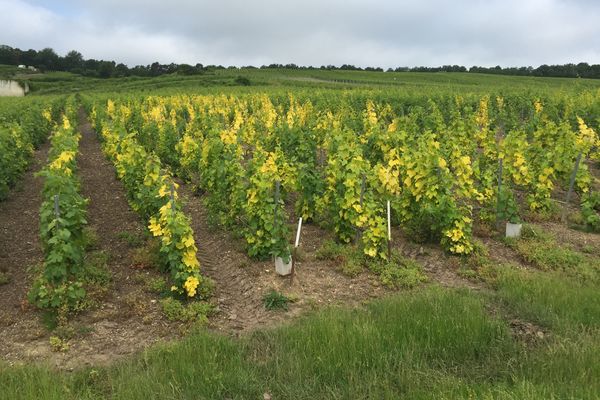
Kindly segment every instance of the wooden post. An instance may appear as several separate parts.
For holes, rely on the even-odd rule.
[[[576,178],[582,157],[583,153],[584,152],[580,151],[577,157],[573,171],[570,178],[569,186],[565,201],[565,206],[564,204],[562,215],[562,219],[563,223],[567,223],[567,208],[570,202]]]
[[[274,222],[276,225],[277,221],[277,212],[279,203],[280,193],[280,184],[281,184],[279,180],[278,179],[275,183],[275,187],[274,204]]]
[[[278,209],[280,193],[280,181],[276,179],[275,184],[274,200],[273,221],[273,225],[277,227],[278,219]]]
[[[497,194],[497,209],[496,222],[498,226],[501,222],[499,219],[501,204],[501,193],[503,181],[502,177],[503,171],[503,159],[499,158],[498,174],[497,181],[498,185]]]
[[[496,220],[496,228],[501,231],[501,222],[499,218],[500,214],[501,201],[501,194],[503,182],[503,157],[501,157],[501,146],[504,136],[504,132],[503,128],[498,130],[496,136],[496,140],[498,155],[498,175],[497,179],[498,185],[497,195]]]
[[[361,183],[360,202],[360,206],[363,207],[365,188],[365,175],[364,173],[362,174]]]
[[[321,147],[317,147],[316,152],[317,164],[321,169],[325,164],[325,150]]]
[[[170,192],[170,196],[171,208],[174,213],[176,211],[175,198],[175,189],[174,184],[175,183],[171,182]]]
[[[274,256],[275,265],[275,269],[278,274],[282,276],[286,276],[292,274],[293,262],[293,250],[292,248],[291,260],[284,264],[283,259],[279,254]],[[278,212],[279,208],[280,198],[280,189],[281,183],[278,179],[275,183],[274,203],[273,218],[274,218],[273,223],[275,227],[280,223],[285,223],[285,221],[278,221],[281,217]]]
[[[296,236],[294,247],[298,247],[299,245],[300,236],[301,232],[303,218],[301,216],[299,219]]]
[[[365,176],[366,175],[362,174],[361,182],[360,203],[361,209],[362,209],[364,201],[365,188],[366,184]],[[361,237],[361,229],[357,227],[356,229],[355,244],[359,244],[358,243]]]
[[[59,198],[59,195],[54,195],[54,208],[55,218],[58,219],[60,218]]]

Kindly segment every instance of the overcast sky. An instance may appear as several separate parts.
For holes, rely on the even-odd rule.
[[[129,65],[172,62],[193,64],[256,65],[275,63],[294,63],[301,65],[353,64],[359,66],[433,66],[449,64],[492,66],[520,66],[577,62],[600,63],[600,0],[454,0],[450,1],[414,0],[302,0],[197,0],[96,0],[44,1],[0,0],[0,43],[23,49],[51,47],[62,55],[75,48],[86,58],[114,60]]]

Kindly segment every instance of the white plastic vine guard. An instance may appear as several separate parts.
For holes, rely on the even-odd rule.
[[[276,273],[282,276],[285,276],[290,274],[292,269],[292,264],[291,255],[288,263],[284,263],[283,259],[280,257],[276,257],[275,260],[275,265]]]
[[[522,224],[515,224],[508,222],[506,224],[506,234],[505,234],[507,238],[519,238],[521,235]]]

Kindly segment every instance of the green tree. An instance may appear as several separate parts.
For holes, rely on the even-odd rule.
[[[63,59],[63,68],[67,71],[72,71],[76,69],[82,69],[84,61],[83,57],[81,53],[75,50],[71,50]]]

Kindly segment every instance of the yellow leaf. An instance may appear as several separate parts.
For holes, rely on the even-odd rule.
[[[189,276],[183,286],[186,290],[188,297],[194,297],[196,293],[196,288],[198,287],[199,283],[199,279],[193,276]]]
[[[182,243],[183,243],[185,247],[191,247],[195,245],[195,242],[193,236],[190,234],[182,239]]]
[[[150,222],[148,227],[153,236],[160,236],[162,233],[162,229],[156,218],[152,217],[151,219],[150,217]]]
[[[191,250],[187,250],[184,254],[182,258],[182,262],[188,267],[192,269],[196,269],[199,268],[199,264],[196,255],[195,251]]]

